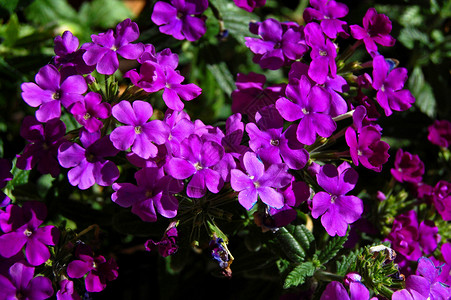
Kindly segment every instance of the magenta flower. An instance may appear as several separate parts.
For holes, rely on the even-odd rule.
[[[312,61],[309,67],[308,74],[312,80],[319,84],[324,84],[329,74],[333,78],[335,78],[337,70],[335,59],[337,55],[337,51],[336,47],[332,41],[324,37],[323,33],[320,27],[317,23],[308,23],[304,28],[306,42],[312,49],[310,54]]]
[[[443,220],[447,221],[451,221],[451,183],[443,180],[441,180],[435,185],[433,192],[433,202],[436,209],[441,216]]]
[[[284,187],[290,183],[292,176],[287,171],[288,167],[284,164],[272,164],[266,171],[263,163],[258,159],[255,153],[251,152],[246,152],[243,157],[243,163],[246,173],[238,169],[231,170],[231,186],[233,190],[239,192],[238,197],[239,203],[249,211],[255,204],[259,197],[261,201],[270,207],[278,209],[282,208],[284,205],[284,198],[281,192],[275,189]]]
[[[300,120],[296,133],[298,141],[309,146],[315,142],[317,134],[323,137],[329,137],[336,130],[336,125],[330,115],[323,113],[329,108],[330,102],[330,96],[325,90],[318,86],[312,86],[306,76],[302,75],[300,80],[294,78],[288,85],[286,91],[286,95],[288,99],[284,97],[278,99],[276,103],[276,107],[282,117],[289,122]]]
[[[157,249],[159,253],[162,257],[166,257],[171,255],[177,252],[178,248],[177,242],[178,238],[178,233],[174,223],[170,223],[169,227],[165,232],[163,238],[158,242],[151,240],[147,240],[145,244],[146,251],[151,251]]]
[[[41,122],[46,122],[54,118],[59,118],[61,115],[61,105],[67,109],[69,109],[72,104],[83,99],[83,95],[87,90],[87,85],[85,79],[80,75],[74,75],[62,80],[61,75],[54,65],[46,65],[39,70],[35,78],[36,83],[29,82],[21,84],[22,93],[22,97],[27,104],[33,107],[40,107],[36,112],[36,119]]]
[[[391,170],[391,174],[397,181],[402,182],[418,183],[422,181],[422,177],[424,173],[424,164],[417,155],[413,155],[408,152],[404,152],[401,148],[397,150],[394,166]]]
[[[373,79],[372,86],[377,92],[377,101],[384,110],[386,116],[392,115],[392,110],[399,111],[404,111],[411,107],[411,104],[415,102],[415,99],[412,95],[409,90],[403,88],[407,78],[407,69],[403,68],[396,68],[390,71],[390,67],[382,55],[377,55],[373,60]]]
[[[224,183],[223,179],[218,171],[213,168],[220,162],[224,155],[224,148],[218,143],[211,141],[203,141],[198,135],[192,134],[180,143],[180,157],[174,157],[167,162],[165,170],[173,177],[180,180],[192,177],[187,187],[187,196],[195,198],[199,198],[205,196],[207,188],[211,193],[218,193],[222,188]]]
[[[189,41],[195,41],[204,35],[206,31],[205,19],[197,16],[200,15],[208,8],[208,0],[171,0],[171,5],[165,2],[159,1],[155,4],[151,19],[155,24],[160,26],[159,31],[165,34],[170,35],[179,40],[187,39]]]
[[[17,254],[25,245],[25,256],[30,264],[34,266],[40,265],[47,261],[50,257],[50,252],[47,246],[53,246],[58,242],[59,236],[59,232],[57,228],[51,225],[39,227],[43,222],[46,216],[47,212],[45,205],[40,202],[32,202],[20,208],[13,204],[8,205],[5,213],[1,214],[1,228],[6,233],[0,236],[0,255],[6,258],[9,258]]]
[[[358,220],[363,212],[363,201],[355,196],[345,195],[354,188],[358,179],[358,174],[348,163],[344,162],[338,168],[333,165],[329,164],[322,166],[320,171],[316,176],[318,184],[325,190],[315,194],[312,200],[312,217],[317,218],[322,215],[321,222],[327,232],[331,236],[345,236],[349,224]]]
[[[369,125],[360,129],[358,139],[355,131],[350,126],[346,131],[345,135],[347,144],[350,148],[350,154],[354,165],[358,166],[359,162],[365,167],[371,170],[378,172],[382,171],[382,165],[388,161],[389,156],[388,154],[389,144],[381,140],[381,133],[375,126]]]
[[[82,278],[86,273],[85,284],[86,290],[89,292],[99,292],[106,288],[107,281],[111,281],[116,279],[118,275],[118,267],[114,259],[110,258],[108,261],[101,255],[94,257],[92,251],[88,246],[81,244],[76,249],[76,257],[80,259],[72,261],[68,264],[67,271],[68,276],[72,278]]]
[[[8,181],[12,180],[13,176],[11,172],[10,171],[12,167],[12,163],[8,160],[6,159],[0,158],[0,189],[2,189],[6,186]],[[11,199],[5,194],[1,191],[0,192],[0,208],[5,207],[10,203]]]
[[[60,288],[56,294],[57,300],[81,300],[81,298],[77,293],[74,288],[74,282],[66,279],[59,281]]]
[[[82,47],[87,51],[83,54],[83,58],[87,65],[91,66],[95,65],[97,70],[100,74],[111,75],[118,69],[119,65],[117,54],[118,54],[127,59],[136,59],[141,55],[144,50],[144,45],[140,43],[136,44],[130,43],[138,39],[139,35],[139,29],[137,24],[128,19],[126,19],[117,25],[115,33],[111,28],[106,32],[91,36],[92,40],[92,43],[87,43]]]
[[[0,299],[19,299],[42,300],[50,298],[54,293],[50,279],[43,276],[38,276],[34,277],[35,268],[23,264],[18,262],[12,265],[7,276],[0,275]]]
[[[164,143],[168,140],[169,134],[169,128],[162,120],[153,120],[148,122],[153,113],[153,109],[150,103],[138,100],[133,102],[133,108],[129,101],[124,100],[112,107],[112,115],[120,122],[126,124],[126,126],[120,126],[113,130],[110,136],[110,139],[115,147],[119,150],[125,151],[131,147],[132,152],[143,158],[156,157],[158,150],[155,144],[159,145]]]
[[[168,140],[165,144],[168,154],[176,156],[179,156],[180,152],[180,143],[186,138],[194,132],[194,125],[191,121],[189,116],[186,112],[182,111],[174,111],[170,109],[167,109],[165,115],[164,122],[170,127],[170,132]]]
[[[428,135],[428,140],[432,143],[441,147],[448,148],[451,144],[451,122],[447,120],[435,120],[433,124],[428,127],[429,134]]]
[[[105,102],[102,102],[102,98],[100,94],[92,92],[89,92],[82,101],[75,103],[70,110],[76,120],[88,131],[92,133],[99,130],[103,127],[103,123],[98,119],[104,119],[108,118],[111,112],[111,108],[109,104]]]
[[[337,19],[344,17],[348,14],[349,10],[345,4],[331,0],[310,0],[310,4],[313,8],[308,7],[304,10],[303,17],[307,24],[313,20],[320,20],[321,29],[329,38],[334,39],[336,38],[338,34],[342,35],[344,37],[348,37],[349,35],[346,31],[346,27],[347,23]]]
[[[419,243],[420,234],[418,222],[416,213],[413,209],[407,212],[396,217],[394,221],[391,233],[387,236],[387,240],[391,242],[391,247],[399,254],[406,258],[406,259],[414,261],[420,258],[422,254]]]
[[[370,295],[368,289],[360,282],[354,282],[349,285],[350,291],[350,296],[345,288],[340,282],[336,281],[331,281],[326,287],[326,288],[321,296],[320,300],[361,300],[368,300]],[[374,297],[373,299],[378,299]]]
[[[112,201],[123,207],[132,207],[132,212],[140,217],[143,221],[150,222],[155,222],[157,219],[155,208],[159,214],[167,218],[174,218],[177,214],[178,202],[174,195],[183,189],[183,183],[173,179],[171,176],[165,176],[162,169],[154,167],[147,167],[135,172],[136,185],[129,183],[114,183],[112,187],[115,192],[111,195]]]
[[[274,19],[270,18],[259,24],[258,29],[258,34],[260,38],[245,37],[247,47],[256,55],[255,62],[259,64],[261,68],[267,68],[275,71],[291,61],[301,58],[308,49],[305,43],[302,33],[301,28],[292,27],[285,26],[285,30],[281,23]]]
[[[394,45],[395,40],[390,34],[392,27],[391,22],[387,16],[383,14],[378,14],[374,8],[369,8],[365,15],[363,19],[363,29],[361,26],[355,25],[350,26],[352,36],[358,40],[363,40],[368,53],[377,52],[377,47],[376,43],[381,45],[390,47]]]
[[[262,7],[266,4],[266,0],[234,0],[235,5],[249,12],[252,12],[255,8]]]
[[[118,152],[111,142],[109,136],[105,136],[101,138],[99,132],[90,133],[81,129],[80,138],[83,147],[75,143],[70,142],[66,142],[61,145],[58,151],[58,159],[62,167],[67,168],[72,168],[68,173],[68,177],[69,181],[73,186],[77,186],[83,190],[92,186],[96,183],[102,186],[110,186],[119,176],[119,171],[116,165],[112,162],[104,158],[110,156],[115,156]]]

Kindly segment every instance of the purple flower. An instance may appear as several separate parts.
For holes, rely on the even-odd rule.
[[[228,117],[226,121],[226,132],[225,136],[221,140],[221,144],[224,148],[225,152],[228,154],[230,153],[233,157],[238,158],[242,156],[246,151],[250,148],[241,144],[243,138],[244,128],[244,124],[241,120],[242,116],[239,112]]]
[[[214,170],[213,167],[220,162],[224,155],[224,148],[219,144],[212,141],[203,141],[198,135],[192,134],[180,143],[180,156],[171,158],[166,165],[166,172],[176,179],[185,179],[192,176],[187,188],[187,196],[195,198],[199,198],[205,196],[207,188],[211,193],[218,193],[224,184],[223,179],[218,171]]]
[[[151,18],[154,23],[160,26],[159,28],[160,32],[170,35],[179,40],[187,39],[189,41],[196,41],[206,33],[206,27],[204,18],[197,17],[197,15],[201,15],[208,7],[208,0],[171,0],[171,4],[160,1],[157,2],[154,7]]]
[[[146,251],[151,251],[157,248],[159,252],[162,257],[166,257],[171,255],[177,252],[178,248],[177,242],[178,238],[178,234],[177,229],[174,222],[169,225],[169,227],[165,232],[163,238],[158,242],[151,240],[147,240],[145,244]]]
[[[105,159],[108,156],[115,156],[118,152],[111,142],[109,136],[105,136],[101,138],[99,132],[90,133],[81,129],[80,138],[83,147],[75,143],[70,142],[66,142],[61,145],[58,151],[58,159],[61,165],[65,168],[72,168],[68,173],[68,177],[69,181],[73,186],[77,186],[83,190],[92,186],[96,183],[102,186],[110,186],[119,176],[119,171],[116,165],[112,162]]]
[[[297,138],[302,144],[310,145],[314,143],[317,134],[323,137],[328,137],[336,130],[336,125],[331,116],[324,113],[329,108],[330,102],[330,96],[325,90],[318,86],[312,86],[306,76],[302,75],[300,80],[294,78],[288,85],[286,91],[286,95],[289,99],[283,97],[278,99],[276,103],[276,107],[282,117],[287,121],[292,122],[301,119],[296,132]]]
[[[377,92],[377,101],[384,110],[386,116],[392,115],[392,110],[399,111],[404,111],[411,107],[411,104],[415,102],[415,99],[412,95],[409,90],[403,89],[405,82],[407,79],[407,69],[403,68],[396,68],[390,71],[390,67],[382,55],[377,55],[373,60],[373,79],[372,86]]]
[[[358,220],[363,212],[363,201],[355,196],[345,194],[354,188],[358,179],[358,175],[356,171],[350,167],[348,163],[344,162],[338,168],[333,165],[329,164],[322,166],[320,171],[316,176],[318,184],[326,191],[317,192],[312,200],[312,217],[317,218],[322,215],[321,222],[329,235],[334,236],[336,234],[340,236],[345,236],[349,224]]]
[[[337,70],[335,59],[337,55],[337,50],[335,44],[324,36],[320,26],[316,23],[308,23],[305,27],[304,31],[307,44],[312,47],[310,55],[312,59],[308,72],[308,74],[312,80],[319,84],[324,84],[330,71],[331,78],[335,78]]]
[[[424,164],[417,155],[413,155],[408,152],[404,152],[402,149],[398,149],[395,160],[394,166],[395,167],[391,169],[391,173],[396,180],[400,182],[418,183],[422,181],[422,177],[424,173]]]
[[[42,300],[50,298],[54,293],[50,279],[43,276],[38,276],[34,277],[35,268],[27,266],[21,263],[15,263],[9,270],[9,276],[0,275],[0,299],[19,299]]]
[[[97,119],[104,119],[108,118],[111,112],[111,108],[109,104],[105,102],[102,102],[102,98],[101,95],[93,92],[89,92],[82,101],[75,103],[70,110],[70,111],[74,116],[77,121],[88,131],[92,133],[99,130],[103,127],[103,122]]]
[[[272,70],[276,70],[289,62],[301,58],[308,49],[305,43],[300,26],[298,28],[291,26],[285,30],[281,23],[274,19],[270,18],[259,24],[258,29],[258,34],[260,38],[245,37],[245,45],[256,55],[256,61],[260,66],[262,68],[267,68]]]
[[[57,159],[58,149],[61,144],[66,140],[62,137],[66,134],[66,128],[64,123],[58,119],[54,119],[50,120],[44,125],[40,123],[32,116],[26,116],[23,121],[21,129],[21,136],[29,142],[25,147],[22,154],[18,155],[17,160],[17,168],[24,170],[29,170],[33,168],[37,165],[37,169],[40,173],[45,174],[49,173],[55,178],[60,172],[59,164]]]
[[[255,8],[262,7],[266,4],[266,0],[234,0],[235,5],[249,12],[252,12]]]
[[[34,266],[40,265],[47,261],[50,257],[50,253],[47,246],[53,246],[58,242],[59,236],[59,232],[57,228],[51,225],[40,227],[46,215],[46,208],[44,204],[40,202],[33,202],[21,208],[13,208],[14,204],[10,204],[7,208],[6,213],[1,215],[2,224],[6,219],[8,223],[12,225],[11,230],[5,230],[7,226],[2,226],[2,230],[6,233],[0,236],[0,255],[7,258],[14,256],[25,246],[25,255],[29,263]]]
[[[116,279],[118,275],[118,267],[114,259],[110,258],[107,262],[103,256],[99,255],[94,257],[91,249],[87,246],[81,243],[76,249],[76,257],[80,259],[72,261],[68,264],[67,271],[68,276],[72,278],[82,278],[87,272],[88,274],[84,280],[86,289],[89,292],[99,292],[106,288],[107,281],[111,281]]]
[[[420,299],[449,299],[451,296],[451,288],[438,281],[439,277],[441,271],[439,267],[435,267],[434,263],[429,259],[425,257],[422,257],[418,260],[417,275],[410,275],[406,280],[406,289],[404,290],[398,291],[393,294],[392,299],[397,300]]]
[[[433,192],[433,202],[436,209],[441,216],[443,220],[447,221],[451,221],[451,183],[446,181],[442,180],[435,185]]]
[[[379,172],[382,170],[382,165],[387,162],[389,157],[388,152],[389,147],[388,143],[381,141],[381,133],[375,126],[369,125],[360,129],[358,139],[355,131],[350,126],[346,131],[345,135],[347,144],[350,148],[350,152],[353,163],[357,166],[359,165],[359,161],[366,168]]]
[[[239,192],[238,199],[241,205],[249,211],[255,204],[259,197],[261,201],[271,207],[278,209],[282,208],[284,205],[284,198],[281,192],[276,190],[276,189],[284,187],[290,183],[292,176],[287,171],[288,167],[284,164],[272,164],[266,171],[263,163],[258,159],[255,153],[251,152],[246,152],[243,157],[243,163],[246,173],[238,169],[231,170],[231,185],[232,189]]]
[[[397,216],[394,221],[391,233],[387,236],[387,240],[391,242],[392,248],[407,259],[416,261],[422,254],[419,244],[418,240],[420,235],[418,222],[416,213],[413,209],[407,212],[407,213]]]
[[[348,293],[345,288],[340,282],[336,281],[331,281],[326,287],[326,288],[321,296],[320,300],[368,300],[370,296],[369,290],[359,281],[353,282],[349,285],[350,291],[350,297]],[[377,299],[375,296],[371,299]]]
[[[112,201],[123,207],[128,207],[132,206],[132,212],[140,217],[143,221],[150,222],[155,222],[157,219],[155,208],[159,214],[167,218],[174,218],[177,214],[178,202],[174,195],[183,189],[183,184],[177,180],[175,180],[170,176],[165,176],[162,169],[154,167],[146,167],[135,173],[135,178],[137,182],[136,186],[130,183],[114,183],[112,187],[115,192],[112,195]]]
[[[153,113],[153,107],[147,102],[137,100],[133,102],[133,108],[129,101],[124,100],[112,107],[112,114],[118,121],[128,125],[118,127],[111,132],[110,139],[115,147],[119,150],[125,151],[131,147],[132,152],[143,158],[156,157],[158,150],[154,143],[159,145],[164,143],[167,141],[169,134],[169,128],[162,120],[153,120],[148,122]]]
[[[238,72],[236,83],[237,89],[232,92],[232,113],[240,113],[247,116],[249,121],[254,122],[255,120],[255,113],[262,108],[275,103],[277,99],[283,95],[285,85],[276,85],[265,88],[263,88],[267,78],[261,74],[251,72],[247,75]]]
[[[182,111],[175,111],[168,109],[165,114],[164,122],[169,126],[170,132],[168,140],[165,144],[169,155],[179,156],[180,147],[180,143],[186,138],[194,132],[194,125],[191,121],[189,116],[186,112]]]
[[[381,45],[390,47],[394,45],[395,40],[390,34],[392,27],[391,22],[388,17],[382,14],[378,14],[374,8],[369,8],[365,15],[363,19],[363,27],[356,25],[351,25],[350,27],[352,36],[358,40],[363,40],[367,49],[368,53],[377,52],[377,47],[376,43]]]
[[[441,147],[448,148],[451,144],[451,122],[447,120],[435,120],[433,124],[428,127],[429,134],[428,135],[428,140],[432,143]]]
[[[267,164],[277,164],[282,163],[282,158],[289,168],[298,170],[303,168],[307,163],[309,156],[303,145],[297,141],[296,134],[297,125],[291,125],[283,132],[283,119],[273,105],[260,110],[256,115],[256,121],[260,128],[254,123],[247,123],[246,130],[250,139],[249,144],[250,148]]]
[[[91,36],[93,42],[85,44],[82,48],[87,51],[83,54],[83,58],[87,65],[91,66],[96,65],[96,69],[100,74],[111,75],[118,69],[119,65],[117,54],[118,54],[127,59],[136,59],[141,55],[144,50],[144,46],[141,43],[135,44],[130,43],[138,39],[139,35],[139,29],[137,24],[128,19],[127,19],[116,25],[116,33],[111,28],[106,32]]]
[[[74,282],[69,280],[65,279],[59,282],[60,288],[56,294],[57,300],[81,300],[81,298],[76,292],[74,288]]]
[[[310,0],[310,4],[313,8],[308,7],[304,10],[303,17],[307,24],[313,20],[320,20],[321,29],[330,39],[335,39],[339,33],[342,37],[349,37],[349,35],[346,31],[346,27],[347,23],[337,19],[344,17],[348,14],[349,10],[345,4],[331,0]]]
[[[9,160],[1,158],[0,161],[0,189],[4,188],[7,184],[8,181],[12,180],[13,176],[11,172],[10,171],[12,167],[12,163]],[[0,191],[0,208],[5,207],[9,204],[11,200],[10,199],[7,195]]]
[[[87,85],[85,79],[80,75],[74,75],[62,80],[61,75],[54,65],[46,65],[39,70],[35,78],[36,83],[29,82],[21,84],[22,93],[22,97],[27,104],[33,107],[40,107],[36,112],[36,119],[41,122],[46,122],[54,118],[59,118],[61,115],[61,103],[67,110],[74,103],[83,99],[82,94],[87,91]]]

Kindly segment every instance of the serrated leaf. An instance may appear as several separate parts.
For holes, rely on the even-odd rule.
[[[304,283],[307,277],[312,277],[315,271],[315,268],[312,262],[305,262],[295,267],[287,276],[285,280],[283,288],[286,289],[290,287],[295,287],[300,285]]]
[[[415,104],[420,110],[422,112],[434,119],[436,115],[436,100],[434,96],[432,88],[429,83],[425,81],[423,72],[420,66],[416,66],[413,71],[409,78],[408,84],[409,88],[413,95],[416,99]]]
[[[342,276],[344,276],[352,265],[355,263],[357,258],[361,253],[363,249],[358,249],[345,256],[343,254],[341,260],[337,260],[336,263],[337,267],[336,274]]]
[[[415,45],[415,41],[417,41],[421,43],[421,44],[428,45],[430,41],[429,42],[429,38],[427,34],[413,27],[406,27],[401,30],[398,40],[403,44],[403,45],[409,49],[413,49]]]
[[[218,85],[224,92],[226,94],[230,96],[235,86],[233,77],[228,68],[225,62],[220,62],[222,63],[214,64],[209,64],[207,65],[207,69],[209,70],[216,80]]]
[[[314,241],[314,237],[312,233],[303,225],[288,225],[288,226],[280,228],[276,235],[276,237],[280,244],[282,249],[289,259],[296,263],[300,263],[304,261],[307,252],[310,248],[311,243]]]
[[[339,251],[343,248],[343,244],[347,241],[348,237],[349,231],[348,231],[345,236],[337,236],[333,238],[332,239],[326,246],[324,249],[318,250],[316,251],[315,256],[316,254],[318,260],[323,264],[325,264],[336,256]]]

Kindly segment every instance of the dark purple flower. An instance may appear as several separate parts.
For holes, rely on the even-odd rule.
[[[413,155],[409,152],[405,152],[401,149],[397,150],[394,166],[395,167],[391,169],[391,173],[396,180],[400,182],[418,183],[422,181],[422,177],[424,173],[424,164],[417,155]]]
[[[387,16],[383,14],[378,14],[374,8],[369,8],[365,15],[363,19],[363,29],[361,26],[355,25],[350,26],[352,36],[358,40],[363,40],[367,49],[368,53],[377,52],[377,47],[376,43],[381,45],[390,47],[394,45],[395,40],[390,34],[392,27],[391,22]]]
[[[160,32],[170,35],[179,40],[187,39],[189,41],[195,41],[204,35],[206,31],[205,19],[197,16],[200,15],[208,8],[208,0],[171,0],[171,5],[165,2],[159,1],[155,4],[151,18],[154,23],[160,26],[159,28]]]
[[[166,257],[171,255],[177,252],[178,248],[177,242],[178,238],[178,234],[177,229],[174,222],[169,225],[169,227],[165,232],[163,238],[158,242],[151,240],[147,240],[145,244],[146,251],[151,251],[158,248],[158,251],[162,257]]]
[[[419,228],[420,235],[419,239],[419,243],[423,251],[423,253],[428,255],[433,253],[437,247],[438,243],[439,242],[441,238],[439,234],[438,233],[438,228],[433,221],[429,220],[425,220],[420,223]]]
[[[114,73],[119,67],[118,54],[127,59],[136,59],[141,55],[144,50],[144,45],[140,43],[136,44],[130,43],[138,39],[139,35],[139,29],[137,24],[128,19],[126,19],[117,25],[115,33],[111,28],[106,33],[101,33],[97,35],[91,35],[92,43],[87,43],[82,47],[87,51],[83,54],[83,58],[87,65],[96,66],[96,70],[101,74],[110,75]]]
[[[219,144],[212,141],[203,141],[197,134],[192,134],[180,143],[180,156],[171,158],[166,165],[165,169],[173,178],[182,180],[192,176],[187,188],[187,196],[195,198],[199,198],[205,196],[207,188],[211,193],[218,193],[221,189],[224,183],[223,179],[218,171],[214,170],[213,167],[220,162],[224,155],[224,148]]]
[[[312,80],[319,84],[324,84],[329,74],[333,78],[335,78],[337,70],[335,59],[337,55],[337,48],[333,42],[327,38],[325,38],[320,27],[317,23],[308,23],[304,28],[306,42],[312,49],[310,54],[312,61],[309,67],[308,74]]]
[[[411,210],[406,213],[400,215],[395,218],[391,232],[387,237],[387,240],[390,241],[392,248],[407,259],[415,261],[422,255],[422,252],[418,241],[420,236],[419,227],[416,212],[413,210]]]
[[[282,163],[282,158],[289,168],[298,170],[303,168],[306,164],[309,158],[308,152],[304,149],[304,145],[297,141],[296,133],[297,125],[291,125],[284,131],[283,129],[284,121],[274,106],[269,106],[259,111],[256,115],[256,121],[257,125],[253,123],[247,123],[246,130],[250,139],[249,144],[250,148],[267,164],[277,164]]]
[[[97,119],[104,119],[108,118],[111,112],[111,108],[109,104],[105,102],[102,102],[102,98],[100,94],[92,92],[88,92],[82,101],[76,103],[71,107],[70,111],[74,116],[75,119],[88,131],[92,133],[99,130],[103,127],[103,122]]]
[[[369,290],[359,281],[353,282],[349,285],[350,293],[349,297],[348,293],[345,288],[341,283],[336,281],[331,281],[326,287],[326,288],[321,296],[320,300],[368,300],[370,296]],[[378,299],[374,297],[373,299]]]
[[[266,4],[266,0],[234,0],[235,5],[249,12],[252,12],[255,8],[262,7]]]
[[[382,170],[382,165],[388,161],[389,156],[388,154],[389,144],[381,140],[381,133],[377,128],[371,125],[369,125],[360,129],[358,139],[355,131],[350,126],[346,131],[345,135],[347,144],[350,148],[350,152],[353,163],[357,166],[359,165],[359,161],[366,168],[379,172]]]
[[[358,179],[358,174],[348,163],[344,162],[338,168],[333,165],[329,164],[322,166],[320,171],[316,176],[318,184],[325,190],[315,194],[312,200],[312,217],[317,218],[322,215],[321,222],[329,235],[333,236],[337,235],[341,236],[345,236],[349,224],[358,220],[363,212],[363,202],[358,197],[346,194],[354,188]]]
[[[415,102],[415,99],[412,95],[409,90],[403,88],[407,78],[407,69],[403,68],[396,68],[390,71],[390,67],[382,55],[376,55],[373,60],[373,79],[372,86],[377,92],[377,101],[384,110],[386,116],[392,115],[392,110],[399,111],[404,111],[411,107],[411,104]]]
[[[230,153],[233,157],[238,158],[242,156],[245,152],[249,150],[249,147],[241,144],[243,138],[244,128],[244,124],[241,120],[241,115],[239,112],[228,117],[226,121],[226,132],[225,136],[221,140],[221,145],[224,147],[225,153]]]
[[[302,28],[289,27],[285,30],[281,23],[274,19],[270,18],[259,24],[258,29],[258,34],[260,38],[245,37],[245,44],[253,53],[257,55],[255,61],[259,64],[261,68],[267,68],[275,71],[291,61],[301,58],[308,49],[305,43],[302,32]]]
[[[287,171],[288,167],[284,164],[272,164],[266,171],[264,165],[257,157],[255,153],[251,152],[246,152],[243,157],[243,165],[247,174],[238,169],[231,170],[231,186],[233,190],[239,192],[238,199],[241,205],[249,211],[255,204],[259,197],[261,201],[271,207],[278,209],[282,208],[284,205],[284,198],[282,193],[276,189],[282,188],[290,183],[292,176]]]
[[[209,246],[211,253],[213,259],[217,261],[220,267],[225,271],[224,275],[228,276],[232,275],[231,274],[230,266],[233,261],[233,258],[225,243],[223,239],[218,237],[214,236],[212,240],[210,241]]]
[[[119,150],[125,151],[131,147],[132,152],[145,159],[157,156],[158,150],[154,143],[160,145],[167,141],[169,134],[169,127],[162,120],[153,120],[148,122],[153,113],[153,109],[150,103],[138,100],[133,102],[133,108],[129,101],[124,100],[112,107],[112,115],[120,122],[127,125],[115,128],[110,135],[110,139],[115,147]]]
[[[156,209],[160,215],[170,219],[177,216],[178,202],[174,195],[183,189],[183,184],[179,181],[174,179],[170,176],[165,176],[162,169],[154,167],[146,167],[135,173],[136,185],[129,183],[114,183],[112,187],[115,192],[111,196],[113,201],[123,207],[128,207],[132,206],[132,212],[140,217],[143,221],[150,222],[154,222],[157,220]]]
[[[348,7],[344,4],[333,0],[310,0],[310,4],[313,8],[308,7],[304,10],[303,17],[307,24],[313,20],[320,20],[321,29],[330,39],[335,39],[339,33],[342,37],[349,37],[349,35],[346,31],[347,22],[343,21],[337,19],[342,18],[346,16],[349,11]]]
[[[315,142],[317,134],[326,138],[332,135],[336,128],[336,124],[332,119],[330,115],[324,113],[330,107],[330,96],[325,90],[318,86],[312,87],[307,77],[303,75],[300,80],[294,78],[288,85],[286,91],[287,98],[283,97],[278,99],[276,103],[276,107],[282,117],[287,121],[292,122],[301,119],[296,132],[298,141],[309,146]]]
[[[50,298],[54,293],[50,279],[43,276],[38,276],[34,277],[35,268],[27,266],[21,263],[15,263],[9,270],[9,276],[0,275],[0,299],[17,299],[42,300]]]
[[[12,163],[9,160],[1,158],[0,161],[0,189],[4,188],[7,184],[8,181],[12,180],[13,176],[11,172],[10,171],[12,167]],[[9,204],[11,200],[10,199],[7,195],[0,191],[0,208],[5,207]]]
[[[6,212],[1,215],[2,224],[6,219],[8,223],[14,225],[9,230],[5,230],[6,226],[2,226],[2,230],[6,233],[0,236],[0,255],[7,258],[14,256],[25,246],[25,256],[30,264],[34,266],[40,265],[47,261],[50,257],[50,252],[47,246],[53,246],[58,242],[59,236],[59,232],[57,228],[51,225],[40,227],[46,214],[46,208],[44,204],[40,202],[33,202],[19,209],[13,208],[14,204],[9,205]]]
[[[87,246],[83,244],[77,246],[75,256],[80,259],[72,261],[68,264],[67,271],[68,276],[72,278],[82,278],[87,273],[85,280],[84,278],[86,290],[89,292],[99,292],[106,288],[107,281],[111,281],[116,279],[118,275],[118,267],[114,259],[112,257],[107,261],[102,255],[94,256],[91,249]]]
[[[61,165],[65,168],[72,168],[68,173],[68,177],[69,181],[73,186],[77,186],[83,190],[92,186],[96,183],[102,186],[110,186],[119,176],[119,171],[116,165],[112,162],[104,158],[108,156],[115,156],[118,152],[110,140],[109,136],[105,136],[101,138],[99,132],[90,133],[81,129],[80,138],[83,147],[75,143],[70,142],[66,142],[61,145],[58,151],[58,159]]]
[[[179,156],[180,150],[180,143],[186,138],[194,132],[194,125],[191,121],[189,116],[186,112],[182,111],[175,111],[168,109],[165,114],[164,122],[169,126],[170,132],[168,140],[165,144],[168,154],[175,156]]]
[[[40,107],[36,112],[36,119],[42,122],[46,122],[54,118],[59,118],[61,115],[61,104],[67,109],[75,102],[83,100],[83,95],[81,95],[87,91],[87,85],[85,79],[80,75],[74,75],[62,80],[61,75],[54,65],[46,65],[39,70],[35,78],[36,83],[29,82],[21,84],[22,93],[22,97],[27,104],[33,107]]]
[[[56,294],[57,300],[81,300],[81,298],[76,292],[74,288],[74,282],[67,279],[64,279],[59,282],[60,288]]]
[[[249,121],[254,122],[255,120],[255,113],[262,108],[275,103],[277,99],[283,96],[285,85],[276,85],[265,88],[263,88],[267,78],[261,74],[251,72],[247,75],[238,72],[236,83],[237,89],[232,92],[232,113],[241,113],[242,115],[246,115]]]
[[[435,186],[433,192],[433,202],[436,209],[441,216],[443,220],[447,221],[451,221],[451,183],[443,180],[440,180]]]
[[[58,149],[61,144],[65,141],[64,136],[66,132],[65,124],[60,119],[54,119],[50,120],[44,125],[39,122],[32,116],[26,116],[23,121],[21,129],[21,136],[29,142],[25,147],[22,154],[18,155],[17,160],[17,168],[24,170],[29,170],[33,168],[37,165],[37,169],[40,173],[45,174],[49,173],[55,178],[60,172],[59,164],[57,159]]]
[[[451,122],[447,120],[435,120],[433,124],[428,127],[429,134],[428,135],[428,140],[432,143],[441,147],[448,148],[451,144]]]

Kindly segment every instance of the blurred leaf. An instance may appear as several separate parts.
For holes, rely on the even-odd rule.
[[[424,75],[420,66],[416,66],[413,71],[409,78],[408,84],[409,88],[413,95],[416,99],[415,104],[420,110],[422,112],[434,119],[436,115],[436,100],[434,96],[433,91],[429,83],[425,81]]]
[[[287,276],[285,280],[284,285],[283,287],[286,289],[290,287],[295,287],[300,285],[304,283],[306,278],[309,277],[313,276],[314,272],[315,272],[315,268],[312,262],[305,262],[295,267]]]
[[[62,21],[71,21],[76,23],[79,21],[76,10],[70,6],[66,0],[35,0],[31,5],[26,8],[25,12],[27,19],[38,24],[45,25],[51,23],[58,24]]]
[[[12,191],[17,187],[21,185],[24,185],[28,183],[28,181],[30,170],[22,170],[16,167],[17,158],[14,158],[12,162],[13,165],[11,170],[12,176],[13,174],[13,179],[9,181],[8,182],[5,188],[5,192],[10,198],[14,200],[16,198],[12,195]]]
[[[347,241],[348,237],[349,231],[348,231],[345,236],[341,237],[342,236],[337,236],[333,238],[332,239],[327,245],[324,249],[318,250],[315,252],[315,256],[316,254],[318,260],[323,264],[325,264],[336,256],[339,251],[343,248],[343,244]]]
[[[224,91],[224,93],[230,96],[232,92],[235,88],[235,84],[233,76],[230,72],[225,62],[221,62],[217,64],[209,64],[208,63],[207,68],[212,74],[215,78],[219,87]]]
[[[125,19],[133,17],[132,13],[126,5],[122,1],[116,0],[95,0],[91,2],[84,2],[80,8],[79,14],[82,21],[90,27],[96,27],[107,28],[114,27],[118,23]]]
[[[419,41],[422,44],[427,45],[430,43],[429,38],[427,34],[413,27],[406,27],[401,30],[398,39],[403,45],[409,49],[413,49],[415,45],[415,41]]]
[[[419,26],[423,24],[424,20],[423,15],[422,17],[421,11],[419,6],[407,6],[403,14],[400,16],[399,23],[405,27],[412,26]]]
[[[18,38],[19,32],[19,23],[18,18],[16,14],[12,14],[7,24],[7,26],[4,33],[4,38],[3,45],[7,47],[9,47],[13,46]]]
[[[296,263],[300,263],[304,261],[306,255],[306,251],[310,249],[310,244],[314,241],[314,237],[312,233],[303,225],[288,225],[288,226],[280,228],[276,235],[276,237],[280,244],[280,246],[289,259]]]

